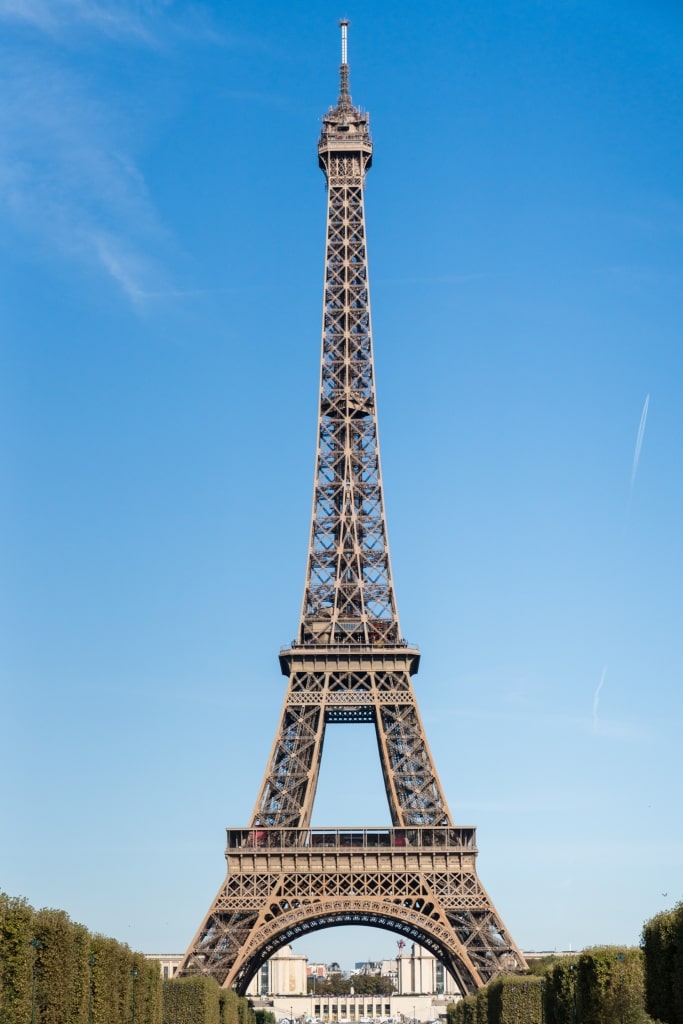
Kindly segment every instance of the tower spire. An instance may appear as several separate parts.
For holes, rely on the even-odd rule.
[[[393,587],[386,527],[378,441],[364,205],[364,179],[373,159],[368,115],[353,105],[348,90],[347,35],[348,21],[342,20],[341,94],[337,105],[325,115],[318,147],[319,164],[327,179],[328,205],[326,264],[323,304],[321,375],[317,459],[308,564],[298,643],[305,645],[377,646],[400,641],[400,631]]]
[[[341,19],[339,23],[341,30],[341,54],[340,77],[340,91],[338,105],[345,108],[351,107],[352,103],[349,88],[349,70],[347,53],[348,41],[348,28],[350,24],[349,19]]]

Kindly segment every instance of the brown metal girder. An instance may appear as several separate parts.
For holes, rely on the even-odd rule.
[[[279,788],[287,786],[287,777],[281,784],[277,780],[278,754],[284,745],[285,725],[290,711],[299,704],[290,701],[290,689],[288,688],[282,707],[279,725],[272,748],[268,766],[252,816],[252,825],[267,823],[261,819],[269,816],[268,799],[278,792]],[[324,719],[324,708],[319,708],[317,728],[312,739],[313,748],[305,778],[307,779],[303,801],[298,801],[298,810],[292,818],[292,810],[288,811],[288,822],[306,828],[309,823],[319,774],[325,726]],[[295,752],[288,751],[289,757],[296,756]],[[281,820],[277,815],[276,824]]]

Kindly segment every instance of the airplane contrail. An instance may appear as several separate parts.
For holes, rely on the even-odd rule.
[[[600,692],[604,684],[607,668],[606,664],[603,668],[601,677],[593,699],[593,723],[594,731],[597,731],[598,723],[598,709]]]
[[[648,392],[645,399],[640,421],[636,442],[633,460],[631,483],[631,488],[634,485],[638,467],[643,440],[647,417],[650,396]]]

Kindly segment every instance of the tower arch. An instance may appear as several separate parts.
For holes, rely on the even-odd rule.
[[[321,930],[347,926],[373,927],[385,931],[389,931],[418,944],[433,954],[453,976],[463,991],[470,991],[477,987],[478,975],[466,948],[453,934],[448,924],[429,912],[429,905],[423,900],[387,900],[371,901],[361,896],[353,896],[331,902],[321,900],[309,903],[294,901],[297,905],[290,905],[288,900],[277,901],[268,908],[263,922],[244,951],[244,960],[238,971],[225,979],[224,986],[234,987],[240,996],[246,993],[250,982],[261,966],[284,946]]]

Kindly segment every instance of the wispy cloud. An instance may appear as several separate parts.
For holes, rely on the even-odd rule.
[[[598,730],[598,711],[600,694],[604,684],[607,670],[607,666],[604,666],[602,672],[600,680],[595,692],[593,700],[593,728],[596,733]]]
[[[3,105],[0,114],[0,178],[3,184],[0,206],[18,229],[33,236],[41,246],[72,258],[93,262],[111,276],[129,297],[140,297],[148,286],[158,283],[150,251],[164,233],[149,197],[143,177],[120,137],[115,120],[105,106],[87,92],[81,79],[64,69],[24,58],[6,67]]]
[[[649,392],[645,398],[638,431],[633,458],[631,480],[631,489],[634,486],[637,473],[646,425],[650,397]]]
[[[204,3],[181,5],[169,0],[0,0],[0,22],[30,30],[55,42],[75,47],[80,39],[98,37],[123,44],[135,44],[162,49],[176,42],[207,44],[216,46],[247,48],[251,51],[271,50],[262,37],[227,32],[217,27],[211,5]]]
[[[161,5],[143,2],[134,6],[122,2],[114,3],[103,0],[0,0],[0,19],[32,28],[55,39],[63,38],[75,29],[83,29],[116,39],[138,40],[148,45],[157,39],[155,27],[156,15]]]
[[[172,6],[162,0],[144,0],[136,4],[103,0],[0,0],[0,26],[3,30],[0,82],[4,98],[0,109],[0,214],[42,250],[86,264],[105,273],[138,308],[150,296],[181,294],[168,280],[166,265],[175,242],[161,220],[135,154],[135,138],[141,134],[134,118],[140,104],[130,102],[100,76],[96,62],[80,60],[81,51],[91,59],[96,35],[98,46],[141,46],[159,51],[170,40],[184,34],[206,43],[208,22],[200,7],[192,7],[192,15],[172,18]],[[210,45],[221,41],[216,34],[208,33]]]
[[[154,271],[145,258],[135,251],[126,249],[121,239],[103,234],[91,233],[88,240],[102,267],[120,286],[129,299],[135,304],[139,304],[152,295],[151,289],[148,283]]]
[[[7,21],[13,21],[30,25],[47,32],[53,31],[57,21],[54,6],[39,0],[0,0],[0,19]]]

